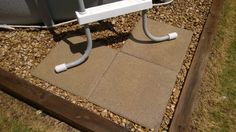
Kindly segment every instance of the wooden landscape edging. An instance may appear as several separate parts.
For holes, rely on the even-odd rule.
[[[173,119],[171,123],[169,131],[172,132],[179,132],[190,131],[190,119],[191,121],[192,108],[195,96],[200,86],[202,77],[204,73],[204,71],[207,65],[209,55],[212,47],[213,41],[216,35],[217,27],[219,19],[221,12],[223,9],[224,0],[213,0],[213,2],[207,20],[200,38],[200,40],[195,54],[189,71],[184,85],[176,108],[175,111]]]
[[[26,81],[17,77],[15,75],[5,71],[0,68],[0,90],[1,90],[21,100],[34,107],[44,111],[46,113],[72,126],[82,131],[88,131],[111,132],[119,132],[128,131],[127,129],[116,124],[98,115],[70,102],[55,95],[43,89],[33,85]]]
[[[128,131],[127,129],[116,124],[98,115],[70,102],[36,86],[35,86],[24,80],[19,78],[15,75],[5,71],[0,68],[0,90],[1,90],[21,100],[34,107],[42,110],[46,113],[76,128],[83,131],[98,131],[105,132]],[[192,110],[193,101],[199,86],[200,88],[201,79],[207,64],[209,54],[212,47],[212,43],[214,38],[216,34],[216,29],[219,17],[221,12],[223,8],[223,4],[224,0],[213,0],[213,3],[205,25],[195,54],[189,71],[175,111],[173,119],[170,126],[170,132],[179,132],[188,131]]]

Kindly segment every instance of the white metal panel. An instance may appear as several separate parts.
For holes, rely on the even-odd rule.
[[[88,8],[87,8],[85,13],[81,13],[76,11],[76,15],[79,23],[81,25],[105,19],[112,17],[114,17],[125,14],[142,10],[152,8],[152,0],[123,0],[121,1],[94,7]]]

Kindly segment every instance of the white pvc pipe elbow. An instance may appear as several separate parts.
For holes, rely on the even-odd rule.
[[[55,68],[55,72],[59,73],[67,70],[68,69],[65,63],[55,66],[54,70]]]
[[[177,38],[178,36],[179,35],[175,32],[171,33],[169,33],[168,36],[169,36],[169,40],[172,40]]]

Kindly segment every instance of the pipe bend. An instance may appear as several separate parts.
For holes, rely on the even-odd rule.
[[[84,28],[85,28],[85,32],[87,37],[87,47],[85,53],[77,60],[67,63],[65,63],[55,66],[55,72],[59,73],[65,71],[70,68],[80,65],[82,63],[88,58],[92,48],[92,38],[90,30],[88,25],[86,24]]]
[[[92,36],[90,31],[89,26],[90,25],[86,24],[84,26],[85,29],[85,33],[87,37],[87,47],[85,53],[77,60],[67,63],[65,63],[55,66],[55,72],[59,73],[60,72],[66,71],[68,69],[79,65],[85,61],[88,57],[92,48]],[[79,6],[79,8],[81,12],[85,12],[85,10],[84,1],[82,0],[78,0]]]
[[[142,13],[142,23],[144,32],[147,37],[153,41],[158,42],[170,40],[176,39],[178,35],[177,34],[176,32],[173,32],[166,35],[160,36],[155,36],[150,33],[148,29],[147,22],[147,10],[143,10]]]

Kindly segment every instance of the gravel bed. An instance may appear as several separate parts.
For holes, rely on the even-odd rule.
[[[76,23],[72,23],[59,27],[52,31],[43,29],[26,29],[20,28],[11,31],[7,30],[0,30],[0,67],[28,81],[33,84],[53,93],[63,98],[81,106],[121,125],[122,126],[126,127],[132,131],[153,131],[153,129],[149,129],[134,123],[107,110],[89,102],[86,100],[67,92],[33,76],[30,73],[31,69],[35,68],[47,55],[50,51],[62,38],[79,34],[85,36],[82,28]],[[193,57],[203,28],[211,6],[212,0],[175,0],[172,4],[164,6],[156,7],[148,11],[148,17],[152,19],[170,24],[174,26],[190,30],[194,32],[192,40],[184,60],[183,65],[177,77],[177,80],[171,96],[159,131],[167,131],[175,109],[182,87]],[[106,20],[102,22],[91,24],[92,36],[94,40],[103,41],[104,44],[112,48],[120,48],[124,45],[126,40],[140,18],[140,12],[130,14]]]

